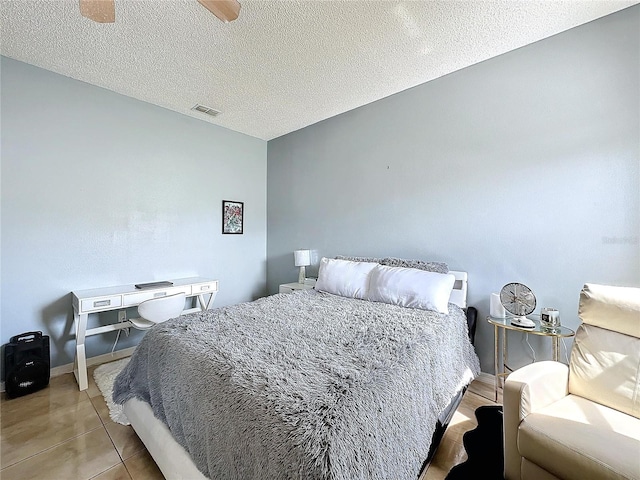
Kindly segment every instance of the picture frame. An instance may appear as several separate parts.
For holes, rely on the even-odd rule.
[[[244,202],[236,201],[223,200],[222,205],[222,234],[243,234]]]

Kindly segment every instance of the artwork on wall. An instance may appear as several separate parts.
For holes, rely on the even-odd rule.
[[[223,200],[223,204],[222,208],[223,212],[222,229],[222,234],[243,234],[243,218],[244,202]]]

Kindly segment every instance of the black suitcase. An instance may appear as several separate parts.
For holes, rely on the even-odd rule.
[[[50,378],[50,360],[49,337],[43,336],[41,331],[28,332],[12,337],[5,347],[5,388],[7,397],[14,398],[34,392],[48,386]]]

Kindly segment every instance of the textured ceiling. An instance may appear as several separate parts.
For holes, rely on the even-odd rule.
[[[1,54],[246,134],[268,140],[525,45],[638,3],[634,0],[598,1],[545,0],[469,1],[437,0],[423,1],[300,1],[240,0],[242,7],[238,20],[225,25],[195,0],[116,0],[116,23],[101,25],[81,16],[77,0],[1,0]],[[223,112],[215,119],[190,109],[198,102]]]

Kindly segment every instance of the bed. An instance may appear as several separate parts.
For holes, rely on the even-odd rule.
[[[151,328],[114,384],[114,402],[123,404],[125,414],[166,478],[248,479],[253,478],[303,479],[416,479],[432,454],[467,385],[479,372],[479,363],[471,342],[475,318],[466,307],[466,273],[458,272],[439,273],[417,268],[415,263],[396,265],[342,258],[321,260],[334,269],[320,267],[317,289],[274,295],[250,302],[183,316]],[[415,295],[416,284],[438,294],[425,299],[421,292]]]

